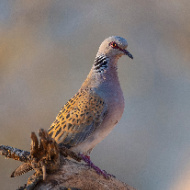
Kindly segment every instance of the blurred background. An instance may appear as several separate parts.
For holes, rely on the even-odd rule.
[[[135,60],[131,60],[127,57],[122,57],[119,62],[119,76],[125,99],[125,111],[120,122],[110,135],[94,149],[91,157],[95,164],[125,182],[139,190],[190,190],[190,76],[190,0],[184,0],[103,0],[82,0],[78,1],[70,0],[55,1],[47,0],[32,1],[28,0],[0,0],[0,7],[0,131],[0,144],[8,145],[26,150],[30,150],[30,131],[38,132],[39,127],[48,129],[62,106],[76,93],[90,70],[96,53],[101,42],[107,37],[113,35],[121,36],[127,39],[129,44],[128,50],[133,54]],[[31,173],[11,180],[10,173],[21,163],[11,160],[6,160],[0,156],[0,182],[2,190],[16,189],[19,185],[23,185]]]

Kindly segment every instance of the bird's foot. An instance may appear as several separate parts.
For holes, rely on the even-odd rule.
[[[93,164],[94,163],[90,160],[90,156],[82,155],[84,154],[79,154],[79,155],[84,162],[86,162],[89,167],[94,169],[99,175],[103,175],[106,179],[109,179],[111,177],[116,177],[112,175],[107,173],[105,170],[101,170],[100,168]]]

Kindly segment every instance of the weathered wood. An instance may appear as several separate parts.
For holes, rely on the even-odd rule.
[[[45,130],[40,129],[39,134],[39,140],[34,132],[31,133],[31,147],[30,152],[22,150],[8,146],[0,145],[0,154],[8,158],[14,159],[20,161],[24,163],[17,168],[12,174],[11,177],[15,177],[23,174],[31,170],[35,170],[35,172],[32,176],[28,178],[27,185],[19,188],[18,190],[48,190],[52,189],[57,190],[135,190],[135,189],[120,181],[113,177],[106,179],[103,175],[99,175],[96,171],[85,164],[81,163],[81,157],[77,155],[73,152],[60,144],[58,145],[55,140],[51,138]]]
[[[30,156],[30,152],[29,151],[25,151],[17,148],[12,148],[14,147],[4,145],[0,145],[0,155],[5,156],[7,158],[9,158],[23,162],[28,162]]]
[[[46,189],[47,190],[51,189],[56,190],[60,190],[66,188],[74,188],[82,190],[135,190],[135,189],[113,177],[109,179],[105,179],[102,175],[98,175],[95,170],[89,168],[86,164],[80,163],[70,160],[61,157],[61,165],[59,169],[55,172],[47,176],[46,180],[39,183],[38,184],[35,188],[35,190],[42,190]]]

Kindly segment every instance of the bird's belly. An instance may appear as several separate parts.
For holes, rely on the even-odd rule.
[[[124,109],[124,102],[123,100],[121,101],[112,101],[112,104],[108,110],[109,110],[104,120],[97,130],[94,135],[96,140],[95,141],[96,144],[102,141],[113,129],[119,121],[121,119]]]

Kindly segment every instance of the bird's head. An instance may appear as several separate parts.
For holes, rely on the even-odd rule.
[[[128,43],[127,43],[126,39],[123,38],[118,36],[112,36],[107,38],[102,42],[102,43],[99,48],[98,53],[99,54],[104,54],[106,56],[110,58],[118,58],[122,56],[123,55],[128,55],[132,60],[133,58],[133,57],[131,53],[127,50]]]

